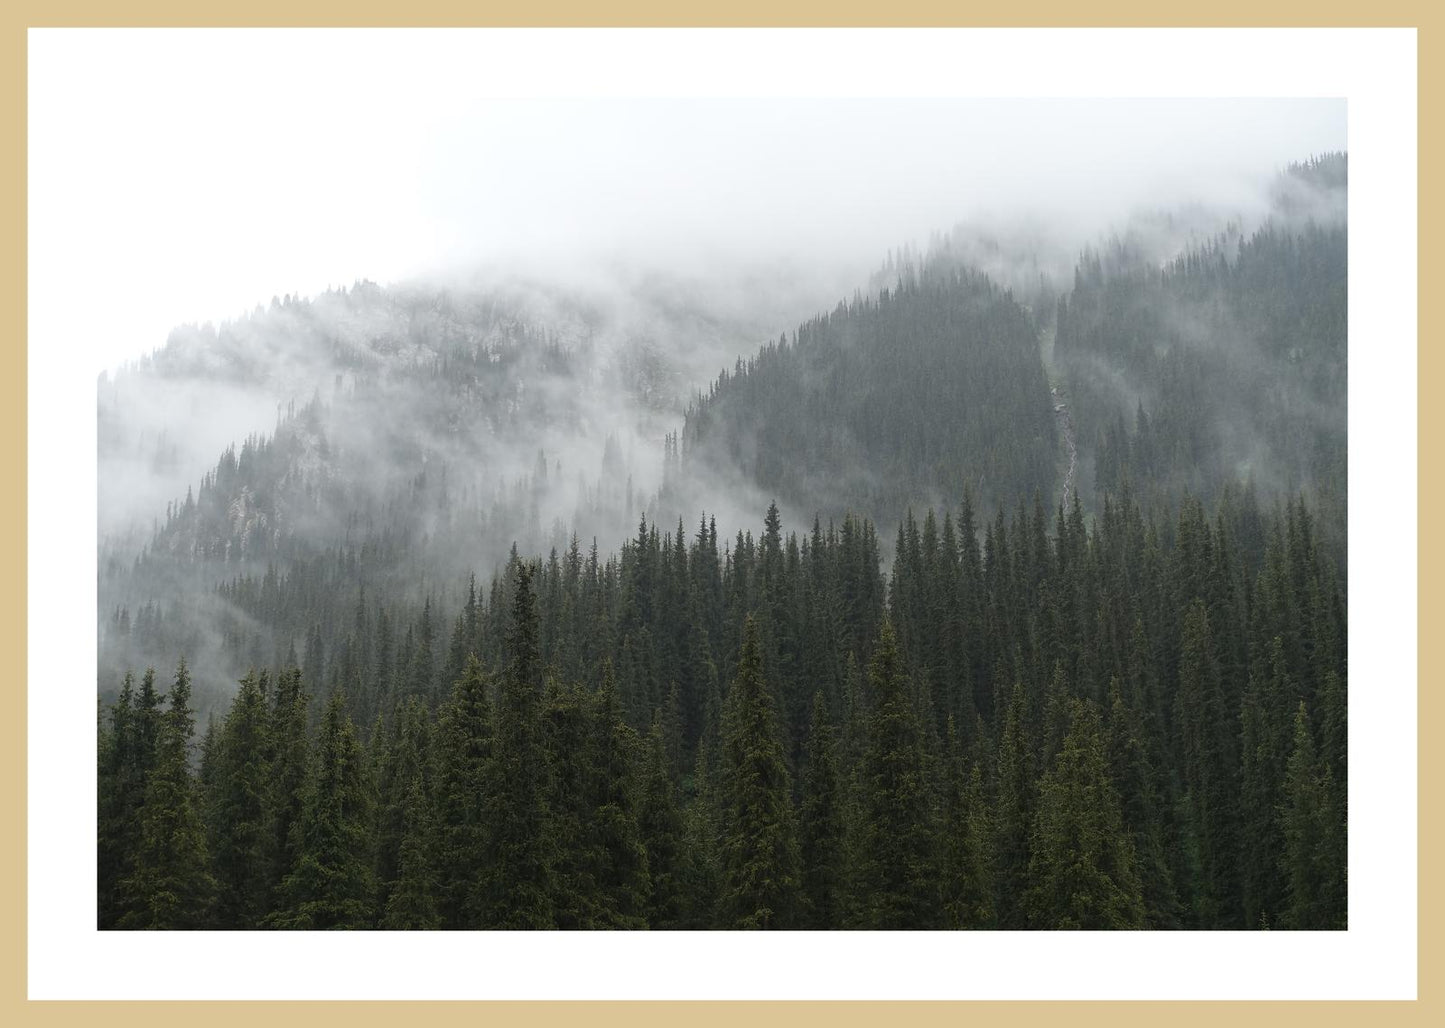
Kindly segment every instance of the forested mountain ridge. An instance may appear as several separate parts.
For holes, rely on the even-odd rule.
[[[1131,266],[1126,252],[1106,264],[1097,254],[1086,254],[1076,272],[1074,289],[1059,301],[1054,357],[1069,382],[1079,434],[1093,456],[1090,466],[1096,492],[1117,492],[1126,478],[1166,496],[1185,489],[1210,500],[1224,484],[1252,477],[1275,493],[1312,492],[1328,516],[1333,542],[1343,550],[1346,468],[1346,232],[1344,226],[1311,223],[1292,233],[1268,224],[1248,238],[1222,239],[1191,249],[1159,269]]]
[[[1343,157],[1290,170],[1281,189],[1293,212],[1252,231],[1194,244],[1158,267],[1130,244],[1084,254],[1064,295],[1043,277],[1024,304],[950,253],[901,257],[886,284],[803,324],[699,393],[639,486],[616,435],[594,432],[615,377],[602,383],[593,340],[437,298],[410,311],[406,328],[347,351],[293,300],[257,318],[309,321],[308,369],[351,352],[330,388],[278,415],[276,431],[228,449],[135,556],[117,541],[102,562],[101,779],[102,927],[1343,927],[1345,918],[1344,225],[1304,215],[1343,186]],[[1078,431],[1086,482],[1066,506],[1052,382],[1065,388]],[[627,367],[660,427],[677,386]],[[325,301],[407,309],[401,299],[369,287]],[[561,469],[537,437],[590,446]],[[187,657],[166,699],[146,665],[170,667]],[[195,704],[212,717],[187,761]],[[224,373],[268,375],[265,360]]]
[[[736,468],[756,484],[795,508],[837,516],[851,509],[891,523],[913,505],[935,503],[966,482],[988,506],[1037,492],[1052,494],[1058,445],[1034,326],[1013,299],[976,271],[936,271],[926,264],[918,273],[908,267],[894,289],[882,289],[876,299],[859,299],[800,326],[791,341],[783,339],[724,374],[689,408],[682,434],[682,454],[706,475]]]
[[[1248,479],[1273,496],[1308,493],[1319,506],[1325,535],[1343,562],[1346,511],[1347,299],[1346,157],[1330,153],[1289,167],[1275,180],[1270,218],[1248,234],[1233,228],[1193,243],[1165,261],[1150,260],[1127,238],[1083,255],[1074,273],[1073,289],[1059,299],[1054,359],[1074,394],[1074,415],[1091,460],[1086,465],[1095,493],[1117,492],[1126,477],[1140,490],[1174,495],[1184,488],[1210,502],[1225,486]]]
[[[1052,525],[1039,508],[989,520],[979,546],[969,506],[907,525],[887,589],[869,528],[852,523],[784,537],[774,511],[759,536],[724,554],[706,525],[690,538],[649,528],[606,564],[576,551],[539,563],[513,561],[443,629],[428,614],[395,646],[388,615],[357,595],[353,627],[339,651],[248,676],[229,713],[204,733],[196,792],[153,791],[162,730],[190,733],[188,681],[165,716],[152,675],[128,680],[102,729],[102,868],[135,866],[131,877],[109,871],[101,924],[121,926],[578,927],[1341,927],[1344,918],[1345,628],[1342,598],[1303,506],[1264,516],[1245,496],[1211,522],[1195,502],[1165,534],[1126,499],[1089,531],[1078,508]],[[195,898],[187,910],[158,915],[144,870],[151,858],[186,878]],[[475,894],[498,846],[523,863],[530,891]],[[232,598],[259,617],[290,621],[285,600],[307,583],[286,580]],[[196,836],[152,858],[132,833],[152,815]],[[314,676],[332,695],[308,743],[306,681]],[[1268,539],[1262,564],[1249,564],[1232,540],[1255,529]],[[235,822],[233,791],[257,779],[246,824]],[[324,811],[336,848],[295,825]],[[240,849],[248,855],[229,871],[209,856]],[[253,921],[227,921],[233,907],[253,910]],[[490,803],[514,811],[507,819],[480,813]]]
[[[669,278],[638,281],[624,302],[607,293],[568,295],[529,286],[483,294],[461,288],[380,288],[367,282],[308,301],[287,297],[234,323],[178,329],[164,349],[101,384],[101,514],[123,514],[152,483],[172,480],[187,442],[176,429],[187,417],[209,431],[207,403],[219,418],[255,418],[266,397],[300,395],[276,406],[274,429],[224,446],[180,497],[161,499],[145,514],[150,533],[103,518],[101,546],[102,692],[113,695],[121,668],[192,654],[199,699],[228,698],[249,660],[224,654],[220,628],[235,612],[213,601],[217,582],[357,548],[367,550],[370,574],[389,600],[421,605],[431,591],[458,603],[468,569],[494,569],[516,545],[527,551],[564,545],[572,532],[609,539],[625,534],[657,485],[662,452],[654,444],[683,400],[682,374],[709,352],[742,346],[753,324],[727,294],[686,308],[692,293]],[[757,317],[772,317],[787,276],[756,292]]]

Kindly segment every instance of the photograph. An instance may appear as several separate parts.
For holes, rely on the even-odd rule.
[[[1348,928],[1348,120],[1344,98],[508,96],[439,88],[425,48],[368,81],[377,47],[316,47],[309,94],[255,80],[216,99],[138,64],[116,98],[86,97],[93,156],[114,136],[140,140],[146,161],[118,161],[100,203],[133,229],[120,259],[146,287],[73,301],[76,319],[107,318],[97,384],[96,928],[103,931],[258,930],[1342,931]],[[202,84],[249,60],[244,33],[213,53],[213,32],[190,57]],[[115,258],[122,243],[102,238],[80,264]]]

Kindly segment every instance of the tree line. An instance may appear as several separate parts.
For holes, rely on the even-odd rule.
[[[1125,491],[1087,523],[1078,504],[1046,514],[1041,501],[979,521],[971,504],[902,521],[886,575],[872,524],[853,518],[785,535],[775,506],[761,528],[720,545],[714,523],[660,532],[644,519],[635,538],[605,559],[576,545],[538,560],[514,556],[484,589],[474,586],[449,623],[429,601],[412,616],[367,601],[364,563],[351,562],[351,600],[322,601],[318,565],[228,583],[226,597],[253,618],[309,643],[244,676],[232,703],[195,741],[188,668],[182,661],[163,696],[155,671],[129,676],[99,721],[99,924],[104,928],[1341,928],[1345,926],[1346,624],[1337,571],[1302,500],[1263,511],[1249,491],[1227,491],[1211,513],[1186,496],[1169,519],[1145,513]]]

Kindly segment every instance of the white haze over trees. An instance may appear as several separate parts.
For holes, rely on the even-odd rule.
[[[1344,147],[1342,104],[1332,101],[470,100],[463,95],[370,94],[364,82],[350,102],[326,104],[324,118],[297,118],[280,86],[246,97],[227,92],[227,53],[207,62],[203,50],[182,60],[190,88],[178,94],[167,75],[135,75],[114,91],[72,100],[32,150],[41,164],[73,156],[62,175],[37,181],[37,190],[68,189],[75,225],[111,227],[64,248],[78,276],[94,280],[100,291],[67,315],[76,334],[101,339],[108,371],[158,348],[179,323],[220,324],[285,295],[309,297],[362,280],[479,291],[519,287],[581,297],[638,351],[665,355],[670,396],[652,398],[671,410],[735,359],[865,285],[891,251],[949,233],[970,264],[1013,287],[1043,274],[1065,283],[1080,248],[1130,220],[1163,257],[1231,221],[1248,225],[1264,214],[1273,173],[1291,160]],[[134,396],[112,381],[102,391],[102,410],[126,408],[128,430],[110,440],[111,467],[128,487],[102,490],[102,519],[113,526],[156,517],[166,499],[180,496],[227,444],[272,427],[276,410],[330,381],[285,374],[282,358],[265,389],[241,392],[226,382],[185,383],[179,396]],[[703,321],[685,338],[656,336],[659,303]],[[282,64],[281,81],[302,71]],[[1157,207],[1169,217],[1140,218]]]
[[[791,530],[846,502],[772,497],[737,466],[665,464],[690,404],[727,369],[841,302],[887,289],[921,259],[977,269],[1014,294],[1042,331],[1082,252],[1123,241],[1131,257],[1156,266],[1225,231],[1247,235],[1269,215],[1333,203],[1344,194],[1278,196],[1289,163],[1346,148],[1344,102],[1335,100],[519,99],[487,96],[470,75],[464,45],[382,47],[376,39],[268,37],[254,46],[193,34],[167,42],[163,34],[112,52],[102,36],[71,41],[67,60],[82,54],[109,87],[99,92],[73,89],[43,35],[32,48],[32,143],[32,267],[40,280],[76,283],[80,298],[38,297],[95,360],[99,383],[99,527],[103,586],[100,619],[152,599],[127,593],[122,570],[147,548],[180,554],[200,540],[163,529],[230,446],[243,458],[284,425],[291,495],[236,498],[226,513],[248,559],[302,558],[286,540],[305,535],[321,546],[387,525],[409,504],[430,550],[406,598],[420,607],[433,590],[452,617],[468,570],[488,576],[514,541],[525,555],[597,537],[604,560],[646,513],[665,530],[712,513],[723,541],[756,524],[773,498]],[[478,392],[458,389],[452,354],[513,369]],[[210,659],[222,640],[206,639],[195,651],[202,696],[228,679]],[[475,519],[458,523],[441,514],[458,497]],[[898,511],[874,512],[887,534]],[[211,589],[204,572],[179,588]]]
[[[76,331],[104,339],[103,366],[114,366],[158,347],[175,324],[223,320],[287,293],[309,296],[362,279],[386,283],[488,264],[509,271],[592,273],[600,262],[684,270],[716,282],[719,270],[786,261],[854,276],[888,249],[971,219],[1024,212],[1073,238],[1099,231],[1139,204],[1196,202],[1259,211],[1259,181],[1292,160],[1345,148],[1344,102],[1333,100],[1114,100],[508,99],[486,73],[501,42],[450,33],[129,33],[123,46],[104,32],[32,37],[32,235],[47,242],[36,263],[63,260],[67,280],[86,282],[92,300],[72,315]],[[89,89],[75,79],[77,66],[105,88]]]

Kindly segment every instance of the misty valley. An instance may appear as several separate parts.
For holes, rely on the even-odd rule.
[[[99,380],[98,926],[103,929],[1346,929],[1347,158],[1337,152],[1303,159],[1268,177],[1256,216],[1187,203],[1144,208],[1100,235],[966,223],[882,255],[854,278],[780,264],[716,276],[615,267],[592,274],[422,280],[281,297],[233,321],[177,327],[162,347]]]

